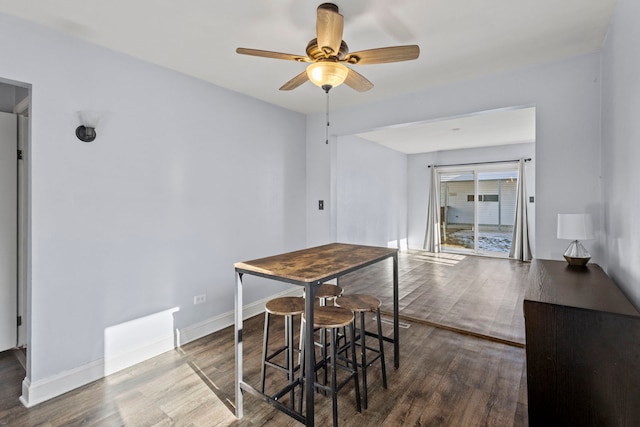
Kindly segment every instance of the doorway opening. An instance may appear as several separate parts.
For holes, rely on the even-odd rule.
[[[28,164],[26,160],[29,144],[30,85],[18,82],[0,79],[0,157],[2,178],[0,184],[0,196],[3,201],[0,211],[0,252],[2,256],[0,263],[0,297],[1,305],[0,310],[0,350],[21,349],[16,355],[26,370],[27,323],[28,267],[28,184]]]
[[[516,194],[518,174],[517,164],[508,164],[504,166],[488,165],[479,165],[472,168],[439,170],[438,175],[440,194],[440,226],[442,251],[456,253],[470,253],[503,257],[507,257],[511,248],[516,206]]]

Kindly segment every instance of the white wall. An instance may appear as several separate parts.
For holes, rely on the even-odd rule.
[[[392,247],[399,247],[407,237],[407,155],[398,152],[355,136],[345,136],[337,139],[336,195],[337,205],[337,238],[339,242],[380,246],[386,246],[392,242]]]
[[[183,331],[233,311],[235,278],[232,263],[305,247],[305,117],[174,72],[82,42],[8,16],[0,15],[0,37],[12,43],[1,43],[2,77],[32,84],[31,194],[32,221],[31,309],[28,378],[24,386],[28,405],[99,375],[105,355],[105,332],[138,328],[159,312],[174,316],[174,327]],[[104,112],[94,143],[80,142],[73,133],[78,123],[76,110],[93,109]],[[285,286],[247,278],[245,288],[247,304],[289,288]],[[206,304],[194,306],[193,295],[207,294]]]
[[[531,158],[532,160],[526,163],[527,192],[528,196],[535,196],[535,144],[514,144],[502,146],[460,150],[451,150],[429,153],[409,155],[409,170],[410,184],[408,198],[409,236],[409,248],[423,248],[426,228],[426,217],[430,187],[430,170],[427,165],[436,164],[440,165],[507,160],[523,158]],[[535,244],[535,204],[528,203],[528,210],[530,226],[529,230],[532,235],[531,248],[534,252]]]
[[[306,158],[307,178],[306,196],[307,244],[311,247],[337,241],[337,217],[336,200],[337,186],[335,178],[336,174],[335,170],[337,161],[337,139],[333,133],[329,139],[329,144],[325,143],[325,131],[326,117],[318,115],[308,115],[306,120],[307,154]],[[317,208],[318,200],[325,200],[325,209],[321,211]],[[320,97],[315,102],[322,102],[324,98]],[[320,89],[319,94],[324,95]]]
[[[399,96],[393,99],[364,106],[331,112],[331,134],[342,136],[391,125],[429,120],[512,106],[536,106],[536,143],[535,148],[536,170],[536,257],[561,260],[567,243],[556,239],[557,213],[586,211],[593,214],[596,227],[600,231],[601,188],[600,183],[600,54],[596,53],[574,58],[433,88],[425,91]],[[323,114],[308,117],[307,140],[307,160],[308,164],[307,199],[308,205],[332,192],[330,156],[324,143]],[[331,241],[334,228],[330,215],[317,215],[315,210],[309,210],[307,228],[309,242]],[[601,260],[601,248],[594,242],[587,242],[586,246],[592,253],[594,262]],[[409,212],[410,222],[416,219]],[[334,90],[351,90],[340,87]],[[335,137],[329,143],[335,145]],[[409,174],[410,183],[414,178]]]
[[[611,27],[603,50],[602,59],[603,76],[602,131],[603,196],[604,206],[604,249],[607,272],[626,293],[634,303],[640,309],[640,205],[638,197],[638,184],[640,180],[640,123],[637,116],[640,111],[640,51],[637,44],[640,39],[640,27],[637,22],[640,15],[640,3],[636,0],[618,0]]]

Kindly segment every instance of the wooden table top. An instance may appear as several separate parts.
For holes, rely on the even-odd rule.
[[[338,243],[332,243],[325,245],[306,249],[268,257],[249,261],[235,263],[234,267],[238,273],[246,273],[298,284],[322,282],[345,274],[355,270],[393,256],[397,254],[397,249],[390,248]]]

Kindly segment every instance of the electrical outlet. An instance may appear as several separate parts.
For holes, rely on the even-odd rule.
[[[204,294],[200,295],[194,296],[194,305],[201,304],[205,302],[206,300],[206,294]]]
[[[318,209],[320,210],[324,210],[324,202],[323,200],[319,200],[318,205]]]

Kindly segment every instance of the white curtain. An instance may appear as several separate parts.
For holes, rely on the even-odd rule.
[[[523,261],[527,261],[531,260],[531,252],[529,243],[528,228],[527,203],[525,168],[525,160],[520,158],[518,166],[518,177],[516,195],[516,210],[511,247],[509,257]]]
[[[431,181],[429,198],[427,216],[427,224],[425,237],[424,248],[429,251],[439,253],[440,251],[441,238],[440,233],[440,213],[439,190],[439,185],[437,173],[435,165],[431,165]]]

